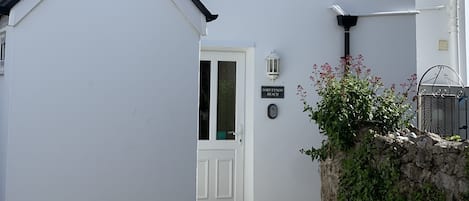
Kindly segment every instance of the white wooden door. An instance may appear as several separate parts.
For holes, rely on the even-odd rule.
[[[234,52],[207,52],[203,51],[201,57],[199,75],[200,82],[199,91],[199,119],[198,152],[197,179],[197,200],[218,201],[244,201],[244,144],[243,140],[244,120],[245,78],[245,57],[244,53]]]

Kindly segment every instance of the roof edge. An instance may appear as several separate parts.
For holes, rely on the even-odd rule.
[[[2,6],[0,6],[0,14],[3,15],[9,15],[10,11],[20,0],[0,0],[0,3],[5,4]]]
[[[35,8],[44,0],[28,0],[26,1],[19,1],[10,11],[10,13],[8,25],[11,26],[16,26]]]
[[[194,4],[204,15],[206,19],[206,22],[210,22],[217,19],[218,17],[218,15],[214,14],[212,14],[200,0],[192,0],[192,1]]]

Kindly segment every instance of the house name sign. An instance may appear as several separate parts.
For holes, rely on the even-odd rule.
[[[279,98],[283,99],[284,97],[284,86],[261,86],[261,98]]]

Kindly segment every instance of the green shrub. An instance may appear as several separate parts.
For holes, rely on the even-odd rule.
[[[385,89],[380,77],[371,75],[371,70],[363,65],[363,56],[342,61],[340,67],[334,68],[328,63],[321,66],[314,65],[312,74],[310,78],[316,88],[317,93],[321,99],[313,106],[306,101],[307,91],[299,84],[297,94],[298,94],[303,102],[304,106],[304,112],[308,113],[309,118],[317,123],[322,134],[328,137],[323,143],[322,147],[318,149],[312,148],[308,150],[300,150],[305,154],[309,155],[314,159],[323,159],[328,156],[332,156],[335,151],[345,151],[352,147],[358,139],[357,136],[360,129],[369,128],[383,134],[408,126],[410,121],[413,117],[413,112],[410,112],[411,107],[407,100],[409,93],[415,88],[416,82],[416,75],[414,74],[408,79],[409,83],[401,85],[403,92],[396,92],[395,85]],[[342,69],[351,69],[344,73]]]
[[[310,78],[316,88],[320,100],[313,106],[306,101],[307,93],[303,87],[299,84],[297,93],[300,97],[304,105],[304,112],[308,113],[309,118],[318,124],[321,134],[327,137],[320,148],[302,149],[301,152],[312,157],[313,160],[323,160],[328,157],[332,157],[338,152],[342,152],[346,155],[342,161],[342,166],[339,185],[338,200],[343,201],[374,201],[378,200],[387,201],[404,201],[409,199],[414,200],[409,193],[405,195],[400,192],[398,186],[400,171],[399,155],[396,150],[388,153],[378,153],[373,141],[374,134],[386,134],[408,126],[414,115],[408,102],[409,94],[413,92],[416,85],[416,74],[412,75],[406,84],[401,84],[402,92],[397,92],[395,85],[385,89],[380,77],[371,75],[370,69],[363,65],[363,56],[342,61],[340,66],[334,69],[327,63],[321,66],[314,65],[312,74]],[[422,192],[418,191],[414,197],[419,199],[434,196],[423,189]],[[378,163],[374,156],[380,156],[386,158]],[[344,73],[343,69],[350,69]]]
[[[398,155],[394,152],[377,154],[377,150],[372,141],[373,140],[371,135],[367,135],[360,146],[357,146],[348,151],[345,158],[342,162],[342,173],[340,176],[340,186],[338,196],[339,201],[357,200],[364,201],[374,201],[378,200],[383,201],[392,201],[405,200],[400,194],[397,184],[399,180],[400,175]],[[384,154],[386,159],[378,164],[373,156]]]
[[[427,183],[426,183],[420,188],[416,189],[410,193],[410,198],[407,200],[420,201],[444,201],[446,200],[446,196],[444,192],[444,191],[437,189],[437,187],[431,184]]]

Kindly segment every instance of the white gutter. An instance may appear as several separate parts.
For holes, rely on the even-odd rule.
[[[409,15],[418,14],[421,12],[418,10],[413,10],[393,11],[376,12],[366,13],[349,13],[345,11],[344,10],[342,7],[337,4],[335,4],[331,6],[331,9],[338,15],[348,15],[362,17],[379,16],[398,15]]]
[[[331,8],[335,13],[336,11],[337,15],[346,15],[346,13],[339,5],[335,4],[331,6]]]
[[[350,15],[355,16],[366,17],[377,16],[381,16],[398,15],[411,15],[418,14],[421,12],[417,10],[407,10],[405,11],[389,11],[381,12],[363,13],[351,13]]]
[[[443,5],[440,5],[433,7],[420,8],[416,9],[420,11],[433,10],[440,10],[445,8],[447,6]]]

